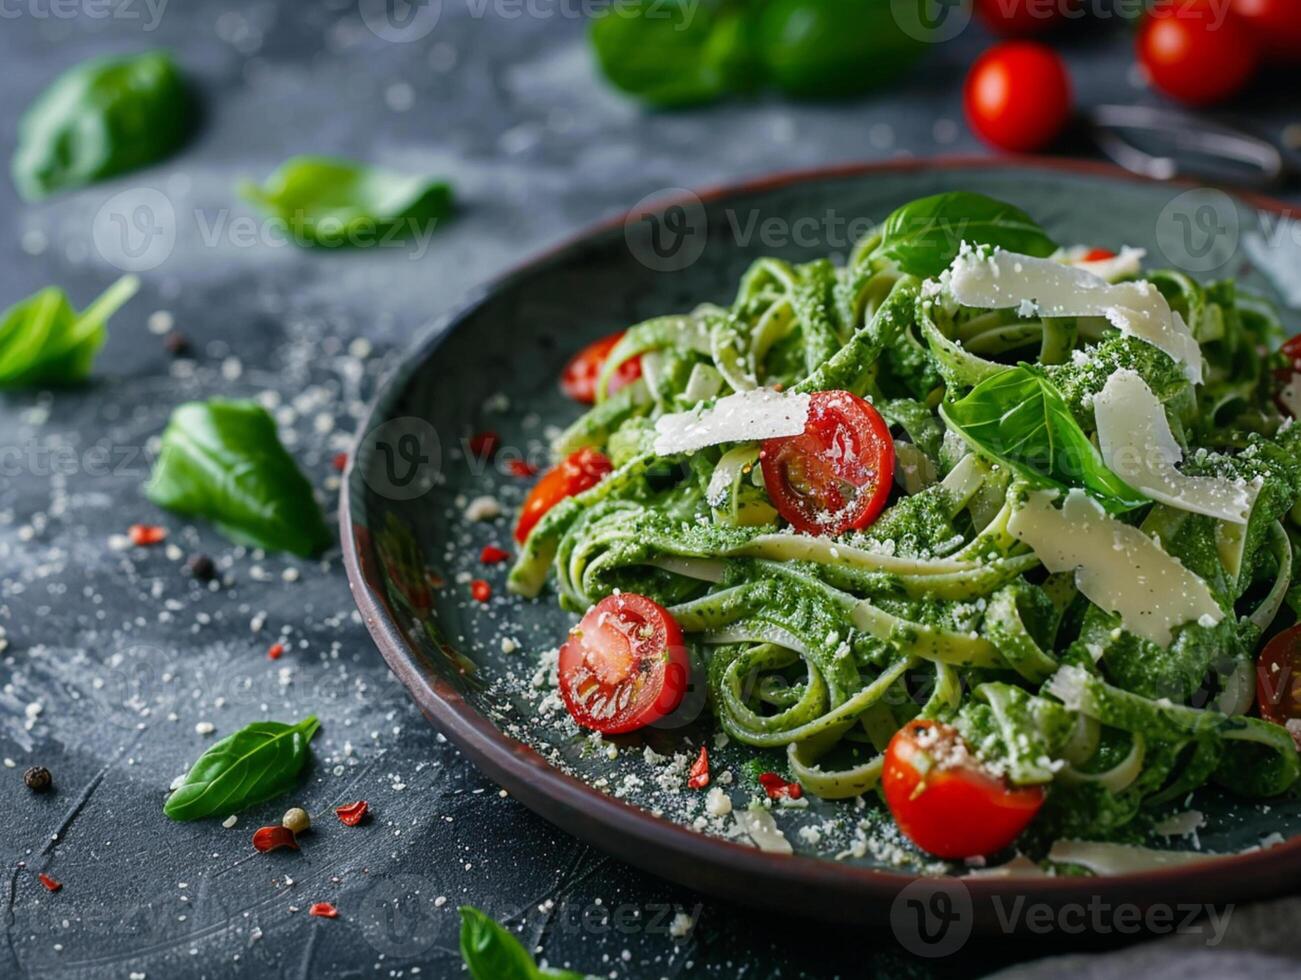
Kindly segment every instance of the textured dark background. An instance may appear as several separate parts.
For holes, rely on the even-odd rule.
[[[201,90],[206,120],[195,140],[170,163],[31,207],[0,180],[0,305],[57,283],[83,306],[125,266],[142,265],[143,292],[116,317],[93,384],[81,391],[0,395],[0,751],[0,842],[7,864],[0,976],[116,977],[457,975],[455,905],[472,902],[505,920],[550,961],[610,977],[968,975],[1070,948],[1066,941],[974,943],[941,965],[910,959],[887,934],[827,929],[725,906],[645,876],[565,836],[500,794],[423,722],[381,662],[353,611],[337,551],[316,563],[248,553],[152,509],[138,492],[167,413],[177,401],[223,393],[264,398],[332,515],[338,481],[331,467],[381,375],[467,291],[533,251],[663,188],[700,186],[789,167],[976,150],[960,120],[960,74],[988,37],[976,27],[938,50],[896,90],[849,104],[796,106],[767,99],[652,117],[605,89],[593,73],[573,5],[538,3],[517,18],[514,4],[443,0],[440,19],[424,36],[394,43],[366,26],[372,3],[90,3],[9,0],[0,10],[0,137],[8,153],[19,113],[59,69],[95,54],[169,46]],[[450,177],[463,203],[458,219],[425,246],[335,253],[304,252],[260,230],[231,188],[301,152],[329,152]],[[161,813],[166,787],[213,740],[258,717],[293,720],[310,712],[322,718],[312,772],[294,795],[242,815],[237,826],[171,823]],[[1076,31],[1065,43],[1084,101],[1142,99],[1125,30],[1114,23]],[[298,801],[319,819],[300,853],[254,854],[248,835]],[[1290,904],[1238,915],[1227,945],[1250,948],[1281,937]],[[140,199],[163,208],[174,233],[138,242],[112,222]],[[1276,85],[1245,99],[1244,115],[1278,138],[1290,121]],[[122,549],[112,540],[136,520],[165,523],[172,548]],[[202,550],[218,560],[226,582],[212,591],[182,575],[183,557]],[[1287,963],[1200,955],[1206,973],[1287,972]],[[328,809],[364,796],[376,817],[361,829],[342,829]],[[53,769],[56,792],[36,797],[21,787],[21,770],[37,762]],[[191,340],[193,357],[171,359],[156,333],[171,323]],[[308,919],[305,908],[322,899],[338,905],[339,920]],[[674,910],[699,920],[686,938],[667,934]],[[1166,947],[1141,953],[1146,969],[1171,969]],[[41,870],[64,883],[51,895],[35,879]],[[280,638],[289,652],[273,663],[264,651]]]

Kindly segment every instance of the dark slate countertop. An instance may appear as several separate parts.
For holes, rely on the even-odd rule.
[[[180,401],[220,394],[259,397],[271,410],[333,519],[338,477],[333,468],[380,377],[467,292],[531,253],[666,187],[698,187],[788,168],[978,150],[961,123],[959,77],[988,37],[977,29],[938,49],[897,89],[849,104],[797,106],[766,98],[675,115],[645,115],[594,77],[574,4],[538,2],[516,19],[514,4],[444,0],[423,36],[394,43],[366,25],[383,5],[347,0],[308,3],[89,1],[69,7],[35,2],[7,5],[0,37],[0,132],[9,147],[19,113],[59,69],[95,54],[168,46],[195,79],[204,101],[204,128],[180,155],[159,167],[29,207],[0,181],[0,297],[5,305],[53,283],[83,306],[125,268],[141,268],[142,293],[115,318],[92,384],[76,391],[0,395],[0,782],[6,807],[0,839],[8,865],[0,975],[64,977],[398,977],[459,975],[456,905],[473,903],[509,923],[550,962],[616,978],[974,974],[1071,947],[1062,941],[971,942],[959,958],[937,964],[910,958],[887,934],[812,926],[793,917],[779,920],[710,900],[647,876],[577,842],[502,795],[424,722],[384,666],[353,609],[337,550],[314,562],[251,553],[151,507],[139,493],[168,413]],[[451,178],[462,204],[457,219],[434,238],[401,248],[329,253],[294,248],[237,199],[232,187],[304,151],[346,155]],[[261,717],[294,720],[312,712],[322,719],[312,768],[297,792],[244,814],[230,830],[213,821],[174,825],[160,809],[168,786],[211,741]],[[1079,30],[1065,44],[1083,99],[1141,100],[1124,33],[1114,24]],[[297,802],[318,820],[299,853],[254,854],[248,834]],[[184,559],[202,551],[218,561],[224,582],[210,589],[183,574]],[[143,550],[117,540],[137,521],[165,524],[167,544]],[[328,812],[338,803],[366,797],[375,819],[349,831]],[[21,786],[21,771],[35,763],[54,771],[55,791],[37,797]],[[1263,98],[1253,120],[1276,137],[1290,120],[1282,103]],[[172,326],[190,339],[193,357],[172,358],[158,335]],[[170,233],[120,223],[145,203]],[[1281,905],[1243,918],[1263,932],[1291,908]],[[308,918],[314,901],[334,902],[339,919]],[[697,923],[686,936],[669,930],[677,912]],[[1232,933],[1227,945],[1252,946],[1251,928]],[[36,879],[41,871],[63,883],[52,895]],[[287,648],[278,661],[265,656],[275,641]]]

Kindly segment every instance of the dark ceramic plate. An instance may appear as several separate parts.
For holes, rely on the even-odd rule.
[[[727,898],[830,919],[880,920],[909,905],[894,900],[921,873],[963,871],[926,866],[869,807],[824,800],[782,815],[781,825],[798,852],[792,857],[769,854],[725,838],[730,820],[703,812],[703,794],[683,792],[682,764],[708,735],[705,724],[606,743],[575,736],[551,700],[538,656],[557,645],[573,621],[548,595],[529,603],[504,594],[504,566],[479,563],[486,544],[509,546],[511,516],[529,482],[508,471],[513,452],[542,460],[549,427],[566,423],[578,412],[557,390],[557,377],[569,354],[583,343],[650,316],[728,300],[751,259],[770,254],[797,261],[848,249],[854,235],[905,201],[950,189],[974,190],[1014,202],[1038,218],[1059,241],[1147,248],[1150,264],[1179,266],[1204,277],[1229,274],[1278,300],[1268,269],[1297,265],[1279,252],[1281,204],[1136,180],[1093,164],[949,162],[846,169],[786,176],[679,199],[677,205],[602,226],[516,271],[475,297],[423,343],[385,386],[359,436],[342,503],[343,537],[351,589],[382,654],[427,717],[503,787],[556,825],[646,870]],[[1301,881],[1301,799],[1295,796],[1264,806],[1205,792],[1191,803],[1206,815],[1199,844],[1209,852],[1256,851],[1182,867],[1113,877],[965,877],[944,886],[978,928],[997,928],[997,902],[1022,893],[1054,906],[1094,899],[1116,903],[1228,902],[1280,892]],[[740,778],[728,788],[738,807],[747,800],[744,746],[711,752],[715,774],[729,768]],[[482,465],[465,449],[470,434],[496,431],[503,445],[494,465]],[[487,605],[470,599],[470,578],[488,579],[495,595]],[[497,519],[470,520],[484,496],[501,503]]]

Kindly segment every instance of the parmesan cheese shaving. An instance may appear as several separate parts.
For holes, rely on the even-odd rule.
[[[1033,492],[1007,523],[1009,532],[1031,548],[1051,573],[1074,571],[1076,585],[1085,596],[1101,608],[1119,614],[1124,629],[1164,647],[1170,645],[1173,628],[1194,620],[1209,626],[1219,623],[1224,614],[1205,582],[1140,530],[1109,517],[1096,502],[1079,490],[1072,490],[1060,510],[1053,506],[1055,494],[1045,491]]]
[[[1059,840],[1053,844],[1048,856],[1050,861],[1082,866],[1100,875],[1112,875],[1141,872],[1182,866],[1219,859],[1225,855],[1187,851],[1164,851],[1122,844],[1072,840]]]
[[[1183,452],[1173,435],[1162,404],[1139,374],[1129,369],[1121,369],[1112,375],[1094,401],[1100,450],[1105,465],[1133,487],[1152,499],[1184,511],[1201,514],[1236,524],[1247,524],[1255,496],[1250,484],[1212,477],[1185,476],[1175,468],[1183,459]]]
[[[662,416],[656,423],[655,454],[668,455],[694,452],[712,445],[798,435],[803,432],[809,415],[810,395],[802,393],[783,393],[770,389],[760,388],[723,397],[708,407],[698,406],[689,411]]]
[[[948,271],[950,293],[962,306],[995,309],[1026,309],[1027,300],[1042,317],[1102,316],[1124,334],[1156,346],[1184,366],[1187,378],[1196,385],[1203,381],[1203,360],[1200,347],[1180,315],[1172,309],[1154,284],[1144,281],[1112,284],[1087,269],[999,250],[989,256],[965,246]]]
[[[792,846],[778,827],[772,815],[761,806],[751,806],[748,810],[734,811],[733,816],[740,828],[761,851],[788,855],[793,853]]]

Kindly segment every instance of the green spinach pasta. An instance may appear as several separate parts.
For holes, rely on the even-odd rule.
[[[1296,635],[1301,433],[1290,418],[1297,399],[1282,325],[1266,304],[1227,281],[1201,285],[1178,271],[1143,271],[1140,252],[1060,247],[1016,207],[961,192],[910,203],[858,244],[844,265],[759,259],[745,275],[733,303],[652,319],[587,350],[566,370],[565,388],[592,406],[555,441],[558,462],[527,500],[517,530],[522,550],[509,578],[513,592],[534,597],[551,584],[562,607],[586,616],[560,649],[560,692],[578,724],[611,735],[656,723],[678,710],[687,677],[705,679],[713,723],[735,742],[784,753],[785,768],[762,781],[769,794],[845,799],[881,793],[902,831],[926,852],[952,859],[998,852],[1023,834],[1121,840],[1154,810],[1210,782],[1253,799],[1286,793],[1301,775],[1298,695],[1270,679],[1301,661]],[[692,786],[709,781],[704,750]]]

